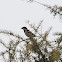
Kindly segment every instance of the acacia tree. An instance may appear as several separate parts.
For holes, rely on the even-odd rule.
[[[1,58],[2,56],[3,62],[56,62],[54,61],[59,62],[60,61],[61,62],[62,60],[62,46],[60,46],[60,45],[62,41],[62,33],[54,33],[53,35],[61,36],[57,38],[56,41],[50,42],[52,41],[47,40],[49,34],[52,29],[53,28],[49,28],[43,35],[41,30],[41,32],[39,32],[39,29],[43,28],[42,27],[43,20],[42,22],[41,20],[37,27],[32,24],[28,21],[27,23],[28,23],[31,28],[32,29],[33,29],[35,35],[36,33],[36,37],[32,38],[29,38],[25,39],[19,35],[16,34],[10,31],[4,30],[0,30],[0,34],[4,36],[4,35],[10,37],[11,35],[12,39],[14,36],[15,40],[11,40],[9,41],[9,45],[5,43],[4,43],[3,39],[0,40],[0,44],[4,46],[5,49],[6,47],[6,50],[1,52],[0,53]],[[49,8],[50,12],[54,14],[55,17],[57,14],[61,16],[62,14],[61,15],[62,9],[62,7],[58,7],[57,5],[53,6],[54,7],[44,4],[40,3],[36,1],[34,1],[46,7],[47,8]],[[52,44],[55,43],[54,45],[58,45],[54,47]],[[35,0],[30,0],[28,1],[32,2]],[[47,51],[50,49],[52,51]]]

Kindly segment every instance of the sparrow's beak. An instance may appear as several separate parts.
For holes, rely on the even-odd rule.
[[[23,29],[23,28],[24,27],[20,28]]]

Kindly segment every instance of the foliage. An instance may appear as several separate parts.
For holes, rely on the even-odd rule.
[[[34,61],[32,62],[51,62],[58,61],[62,58],[60,56],[62,55],[61,52],[61,48],[59,47],[61,42],[60,43],[56,42],[59,44],[56,48],[52,47],[51,42],[47,40],[47,38],[50,32],[51,28],[47,31],[46,30],[45,34],[42,34],[38,32],[40,30],[38,30],[41,26],[43,22],[42,20],[36,28],[34,25],[34,28],[32,24],[29,23],[31,22],[27,22],[36,33],[40,35],[33,38],[24,39],[19,35],[15,34],[12,32],[5,30],[0,30],[0,33],[4,34],[2,35],[7,35],[8,37],[12,36],[16,38],[15,39],[17,38],[16,42],[15,40],[10,40],[9,42],[9,46],[7,46],[1,39],[0,42],[6,49],[6,50],[0,53],[0,57],[1,55],[5,61],[6,62],[20,62],[18,61],[22,62],[26,62],[25,61],[30,62]],[[48,51],[48,49],[49,48],[53,51]],[[22,43],[26,43],[23,45],[22,47]],[[6,53],[8,57],[6,59]],[[16,48],[19,46],[20,49]],[[59,39],[58,40],[59,42]]]

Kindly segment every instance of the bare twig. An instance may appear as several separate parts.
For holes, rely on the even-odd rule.
[[[2,40],[0,40],[0,43],[7,48],[10,48],[6,46],[5,43],[4,44]]]
[[[0,34],[1,33],[13,36],[19,39],[24,39],[19,35],[13,33],[13,32],[5,30],[0,30]]]
[[[35,2],[48,8],[51,9],[51,12],[54,12],[55,16],[58,12],[58,14],[62,15],[60,12],[54,9],[54,6],[52,7],[48,5],[40,3],[41,2],[35,1],[33,2]],[[57,9],[58,9],[58,8],[57,7]]]

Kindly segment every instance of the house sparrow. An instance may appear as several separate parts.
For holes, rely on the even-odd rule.
[[[36,37],[35,36],[35,34],[34,34],[25,27],[20,28],[23,29],[26,36],[30,38]]]

